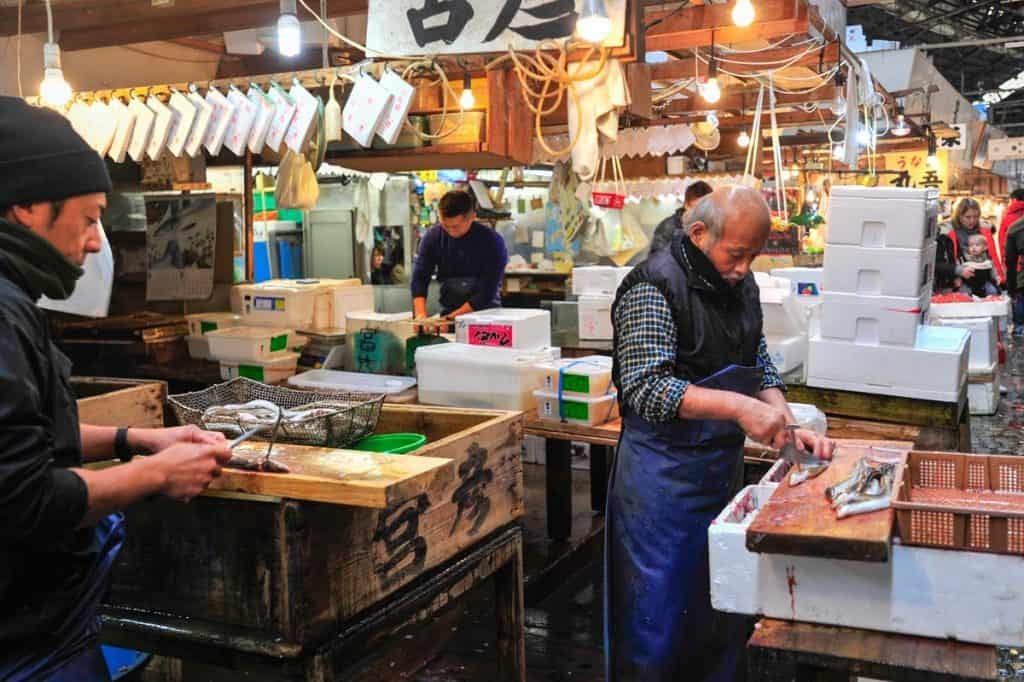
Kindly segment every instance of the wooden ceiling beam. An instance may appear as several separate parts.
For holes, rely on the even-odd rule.
[[[797,57],[807,50],[806,46],[798,48],[781,48],[751,55],[734,54],[726,57],[739,61],[760,62],[755,64],[722,63],[720,67],[737,74],[754,74],[777,68],[788,61]],[[696,71],[701,78],[707,77],[708,65],[698,61],[696,70],[693,58],[675,60],[651,66],[651,80],[665,80],[674,81],[693,77]],[[801,57],[794,62],[792,66],[801,66],[824,71],[835,65],[839,60],[839,43],[829,43],[821,48]]]
[[[678,99],[670,101],[665,109],[665,113],[693,113],[713,110],[720,111],[738,111],[742,109],[751,110],[756,106],[757,90],[725,90],[718,102],[711,104],[704,101],[700,96],[696,95],[686,99]],[[776,106],[792,106],[815,102],[825,102],[834,101],[839,90],[833,86],[825,86],[811,93],[797,95],[782,93],[776,93]]]
[[[792,0],[765,0],[757,4],[757,17],[754,23],[746,27],[734,26],[731,17],[732,4],[702,5],[688,8],[675,14],[670,11],[648,13],[647,24],[662,19],[646,33],[646,50],[651,51],[661,50],[665,51],[689,49],[717,44],[727,44],[775,39],[790,34],[805,34],[810,24],[806,3]]]

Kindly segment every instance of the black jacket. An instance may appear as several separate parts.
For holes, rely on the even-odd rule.
[[[933,290],[937,293],[953,288],[957,266],[956,251],[951,238],[945,234],[939,234],[937,238],[937,246]]]
[[[98,553],[92,528],[78,528],[87,510],[87,491],[84,481],[68,468],[82,465],[77,405],[69,382],[71,362],[55,347],[45,315],[35,304],[39,297],[11,259],[0,252],[0,651],[19,649],[19,642],[31,638],[38,644],[43,633],[51,633],[62,623],[81,595],[90,564]]]
[[[1019,267],[1020,258],[1024,256],[1024,218],[1023,218],[1007,226],[1005,257],[1006,269],[1006,285],[1008,293],[1013,297],[1022,287],[1024,274]]]
[[[653,254],[658,251],[668,248],[676,234],[683,232],[682,217],[683,212],[681,208],[659,223],[656,227],[653,233],[648,253]]]

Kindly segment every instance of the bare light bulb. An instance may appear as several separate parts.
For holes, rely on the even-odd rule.
[[[714,103],[718,102],[721,96],[721,89],[717,77],[710,77],[704,85],[702,91],[702,98],[708,103]]]
[[[863,146],[869,145],[871,141],[870,135],[866,129],[860,128],[856,135],[856,139],[858,143]]]
[[[809,188],[806,192],[805,197],[805,201],[808,203],[812,203],[816,200],[816,196],[813,190]]]
[[[72,93],[70,87],[63,77],[60,61],[60,51],[58,45],[52,42],[46,42],[44,46],[44,77],[40,86],[40,98],[45,105],[55,108],[61,108],[70,100]]]
[[[933,151],[927,157],[926,164],[929,170],[937,171],[939,168],[939,164],[937,156]]]
[[[300,53],[302,44],[301,27],[296,15],[296,5],[295,0],[280,0],[281,13],[277,23],[278,50],[283,57],[294,57]]]
[[[604,0],[585,0],[583,10],[576,24],[576,33],[578,37],[587,42],[594,44],[603,44],[611,33],[612,25],[611,21],[607,14]]]
[[[737,144],[742,148],[747,148],[751,142],[750,137],[746,130],[744,130],[737,136]]]
[[[909,126],[906,122],[904,114],[898,114],[896,118],[896,122],[891,131],[892,135],[899,137],[903,137],[909,135],[911,131]]]
[[[734,24],[741,27],[749,26],[754,21],[755,15],[755,10],[751,0],[737,0],[731,14]]]
[[[459,100],[460,106],[463,110],[472,109],[475,105],[475,99],[471,87],[471,80],[468,74],[465,74],[463,81],[463,89]]]

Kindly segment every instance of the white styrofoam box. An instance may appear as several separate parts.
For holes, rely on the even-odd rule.
[[[968,374],[968,402],[970,415],[992,415],[996,413],[1001,395],[1001,368],[997,362],[975,375]]]
[[[300,344],[300,339],[292,329],[264,327],[237,326],[209,332],[205,335],[209,342],[209,354],[214,359],[226,362],[261,360],[277,357],[290,351]]]
[[[1024,563],[1019,556],[905,546],[894,540],[889,563],[877,563],[757,553],[746,550],[746,530],[774,488],[760,485],[745,487],[708,528],[711,604],[716,610],[766,617],[992,645],[1018,646],[1024,639],[1024,592],[1018,588],[1024,578]]]
[[[595,266],[582,266],[572,268],[572,293],[576,295],[589,294],[615,294],[620,284],[631,271],[633,267]]]
[[[968,372],[986,372],[990,367],[998,362],[998,335],[996,319],[991,317],[973,318],[943,318],[932,316],[930,324],[941,326],[955,327],[969,330],[971,335]]]
[[[765,333],[767,348],[772,361],[778,371],[784,374],[794,370],[806,363],[808,350],[808,338],[806,334],[802,333],[790,336],[773,335]]]
[[[510,348],[525,350],[545,348],[551,346],[551,326],[550,311],[537,309],[501,308],[492,308],[465,314],[455,319],[456,342],[471,345]]]
[[[848,186],[832,188],[827,233],[827,247],[833,245],[847,245],[877,248],[896,248],[919,249],[936,237],[938,226],[938,191],[930,189]]]
[[[612,385],[612,372],[613,358],[606,356],[593,355],[584,357],[563,359],[554,362],[542,363],[539,367],[544,373],[542,390],[558,394],[560,383],[563,396],[602,396],[615,391]]]
[[[209,340],[204,336],[188,336],[186,338],[189,354],[193,359],[206,360],[210,359],[209,344]]]
[[[531,410],[537,405],[533,392],[542,386],[543,372],[538,365],[559,359],[560,351],[556,348],[528,351],[514,349],[481,347],[457,343],[420,347],[415,356],[420,402],[426,404],[507,410]]]
[[[390,375],[402,374],[407,371],[407,349],[409,341],[416,336],[416,327],[412,322],[412,312],[385,314],[368,311],[356,311],[347,314],[346,369],[359,372]]]
[[[241,317],[235,313],[227,312],[210,312],[208,313],[197,313],[185,315],[189,328],[189,334],[193,337],[199,337],[211,331],[242,325]]]
[[[221,361],[221,375],[224,380],[229,380],[240,376],[273,385],[285,382],[296,373],[297,365],[300,355],[296,353],[284,353],[271,359],[236,361]]]
[[[269,280],[263,283],[235,285],[241,296],[241,313],[246,324],[257,325],[268,325],[298,329],[317,329],[331,327],[331,310],[332,304],[330,287],[319,280]]]
[[[790,281],[793,293],[802,297],[815,297],[821,295],[824,278],[824,269],[819,267],[788,267],[784,268],[775,268],[770,271],[770,275],[774,278],[785,279]]]
[[[760,288],[760,299],[763,316],[763,334],[782,337],[795,336],[806,332],[808,327],[807,316],[797,301],[797,297],[788,288]]]
[[[522,459],[523,463],[538,464],[542,465],[546,463],[546,439],[541,437],[528,434],[523,434],[523,455]]]
[[[847,340],[866,345],[897,345],[910,346],[916,342],[918,327],[924,322],[930,302],[931,292],[930,288],[921,291],[919,297],[911,298],[861,295],[824,291],[821,309],[821,336],[831,339]]]
[[[615,297],[610,294],[585,294],[578,297],[578,335],[581,340],[613,340],[613,329],[611,317],[611,308]]]
[[[551,392],[543,390],[538,390],[533,393],[537,401],[537,414],[543,420],[593,426],[598,426],[619,417],[617,393],[612,393],[600,396],[574,397],[563,394],[560,401],[557,391]]]
[[[416,386],[417,380],[412,377],[371,374],[325,369],[316,369],[299,374],[289,379],[289,386],[312,391],[335,391],[392,395],[396,395]]]
[[[776,487],[785,477],[789,472],[792,464],[783,458],[779,458],[767,471],[757,484],[760,486],[767,486]]]
[[[861,345],[850,341],[825,339],[817,336],[810,339],[807,370],[807,386],[948,402],[958,402],[967,374],[969,333],[961,329],[921,325],[918,330],[918,337],[914,346],[875,346]]]
[[[332,290],[331,328],[338,329],[344,334],[347,327],[348,314],[358,312],[373,312],[375,307],[373,285],[361,285],[354,286],[334,286]]]
[[[1003,295],[998,299],[967,302],[956,302],[946,303],[932,302],[929,315],[933,318],[952,318],[1009,317],[1011,310],[1011,302],[1009,296]]]
[[[936,246],[934,242],[922,249],[897,249],[891,248],[875,249],[856,246],[838,245],[826,245],[823,287],[824,291],[878,296],[915,297],[932,282],[935,258]]]

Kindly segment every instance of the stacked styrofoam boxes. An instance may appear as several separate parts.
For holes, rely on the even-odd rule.
[[[489,309],[460,316],[456,322],[456,342],[417,348],[415,358],[421,403],[461,407],[481,407],[510,410],[532,410],[536,403],[533,392],[541,387],[543,373],[538,365],[560,358],[560,349],[550,347],[551,329],[549,311],[530,309]]]
[[[755,273],[760,292],[760,298],[763,316],[763,332],[772,361],[780,373],[787,374],[801,369],[806,365],[808,321],[807,316],[796,300],[788,280],[771,277],[762,273]]]
[[[286,327],[303,330],[345,329],[347,312],[374,311],[374,292],[372,286],[361,284],[360,280],[309,279],[305,280],[271,280],[255,284],[236,285],[233,292],[234,302],[247,325]]]
[[[958,401],[966,377],[968,334],[960,330],[922,325],[930,301],[935,257],[938,207],[937,194],[928,189],[839,187],[833,189],[826,242],[820,332],[810,339],[808,359],[808,384],[813,386],[950,402]]]
[[[205,337],[208,341],[210,358],[220,362],[222,379],[227,380],[240,376],[269,384],[281,384],[295,374],[300,354],[293,351],[305,344],[305,338],[296,335],[293,329],[247,326],[237,326],[208,332]]]
[[[189,328],[189,335],[186,339],[191,357],[195,359],[208,360],[210,357],[209,342],[205,335],[210,332],[218,330],[241,325],[241,317],[237,314],[230,312],[213,312],[209,313],[197,313],[185,315]]]
[[[579,340],[612,340],[613,334],[611,315],[612,304],[619,286],[632,269],[631,267],[593,266],[572,268],[572,293],[578,297],[579,327]]]
[[[968,369],[968,404],[971,415],[992,415],[997,411],[1000,395],[1001,375],[998,348],[998,329],[995,317],[966,318],[938,318],[933,315],[930,320],[931,325],[954,327],[968,330],[971,336]]]
[[[542,420],[597,426],[618,418],[617,392],[612,381],[612,358],[605,356],[587,356],[579,358],[561,360],[542,364],[541,368],[544,372],[543,386],[535,392],[538,415]]]

